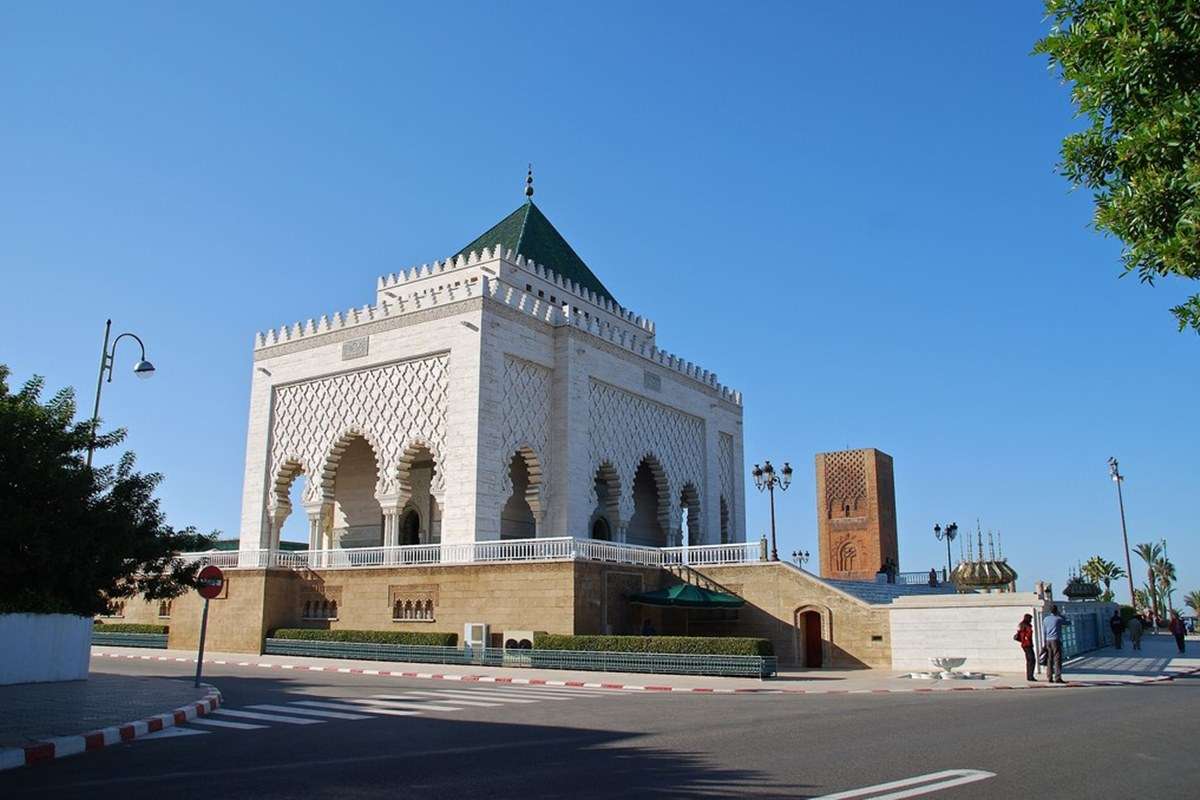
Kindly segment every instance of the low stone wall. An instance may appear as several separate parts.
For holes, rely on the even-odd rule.
[[[1025,667],[1024,654],[1013,636],[1024,614],[1037,614],[1050,605],[1033,593],[995,593],[991,594],[962,594],[900,597],[889,606],[893,668],[897,670],[926,671],[931,669],[929,658],[939,656],[966,657],[963,669],[970,671],[1023,673]]]
[[[747,600],[746,605],[739,610],[738,620],[723,630],[695,631],[704,635],[736,635],[771,639],[780,664],[826,668],[891,667],[891,641],[887,607],[868,604],[825,583],[804,571],[784,562],[698,567],[700,572]],[[805,620],[819,617],[821,628],[821,664],[810,663],[805,645]],[[804,618],[805,612],[814,613]]]
[[[91,636],[93,623],[91,618],[61,614],[0,614],[0,685],[41,682],[83,680],[88,678]]]

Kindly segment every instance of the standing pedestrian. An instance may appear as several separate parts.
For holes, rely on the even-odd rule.
[[[1130,620],[1127,627],[1133,651],[1141,651],[1141,640],[1144,628],[1144,624],[1140,615],[1136,613]]]
[[[1032,682],[1037,680],[1034,675],[1035,663],[1032,618],[1032,614],[1026,613],[1022,619],[1014,636],[1014,640],[1019,643],[1024,653],[1026,670],[1026,680]]]
[[[1050,612],[1043,619],[1043,635],[1047,652],[1047,673],[1048,681],[1052,683],[1065,683],[1062,677],[1062,659],[1061,630],[1064,625],[1072,624],[1060,615],[1057,605],[1052,605]]]
[[[1177,645],[1178,651],[1181,654],[1185,652],[1185,637],[1186,629],[1184,624],[1177,611],[1172,610],[1170,614],[1170,619],[1168,628],[1174,637]]]
[[[1124,628],[1124,624],[1121,617],[1119,609],[1114,611],[1109,623],[1113,635],[1114,645],[1115,649],[1122,649],[1122,635]]]

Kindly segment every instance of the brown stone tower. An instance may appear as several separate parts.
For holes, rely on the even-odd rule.
[[[893,457],[873,448],[817,454],[815,459],[820,569],[821,577],[852,580],[872,580],[888,559],[895,565],[899,564],[893,466]]]

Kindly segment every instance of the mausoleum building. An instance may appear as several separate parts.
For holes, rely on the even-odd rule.
[[[653,321],[622,306],[529,197],[524,204],[449,259],[380,277],[371,304],[268,331],[255,337],[240,542],[246,550],[274,550],[285,520],[298,512],[308,519],[310,551],[569,536],[658,547],[745,541],[741,394],[719,383],[714,372],[659,348]],[[296,481],[303,485],[301,508],[289,499]]]

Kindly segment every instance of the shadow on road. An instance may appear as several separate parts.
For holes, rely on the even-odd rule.
[[[734,760],[714,752],[720,720],[671,746],[639,744],[645,735],[621,724],[622,710],[645,699],[629,696],[561,704],[548,702],[502,709],[485,720],[440,716],[376,717],[359,721],[334,721],[303,726],[265,723],[263,730],[211,730],[208,734],[130,743],[50,763],[0,773],[0,796],[7,798],[93,798],[114,793],[200,797],[203,785],[227,798],[442,798],[481,794],[492,798],[645,796],[681,798],[746,796],[804,798],[810,786],[779,782],[757,770],[727,766]],[[355,695],[404,690],[386,682],[340,686],[310,681],[304,673],[258,677],[214,676],[231,709],[252,704],[283,704],[322,695]],[[607,730],[589,716],[602,713]],[[454,702],[427,698],[429,704]]]

